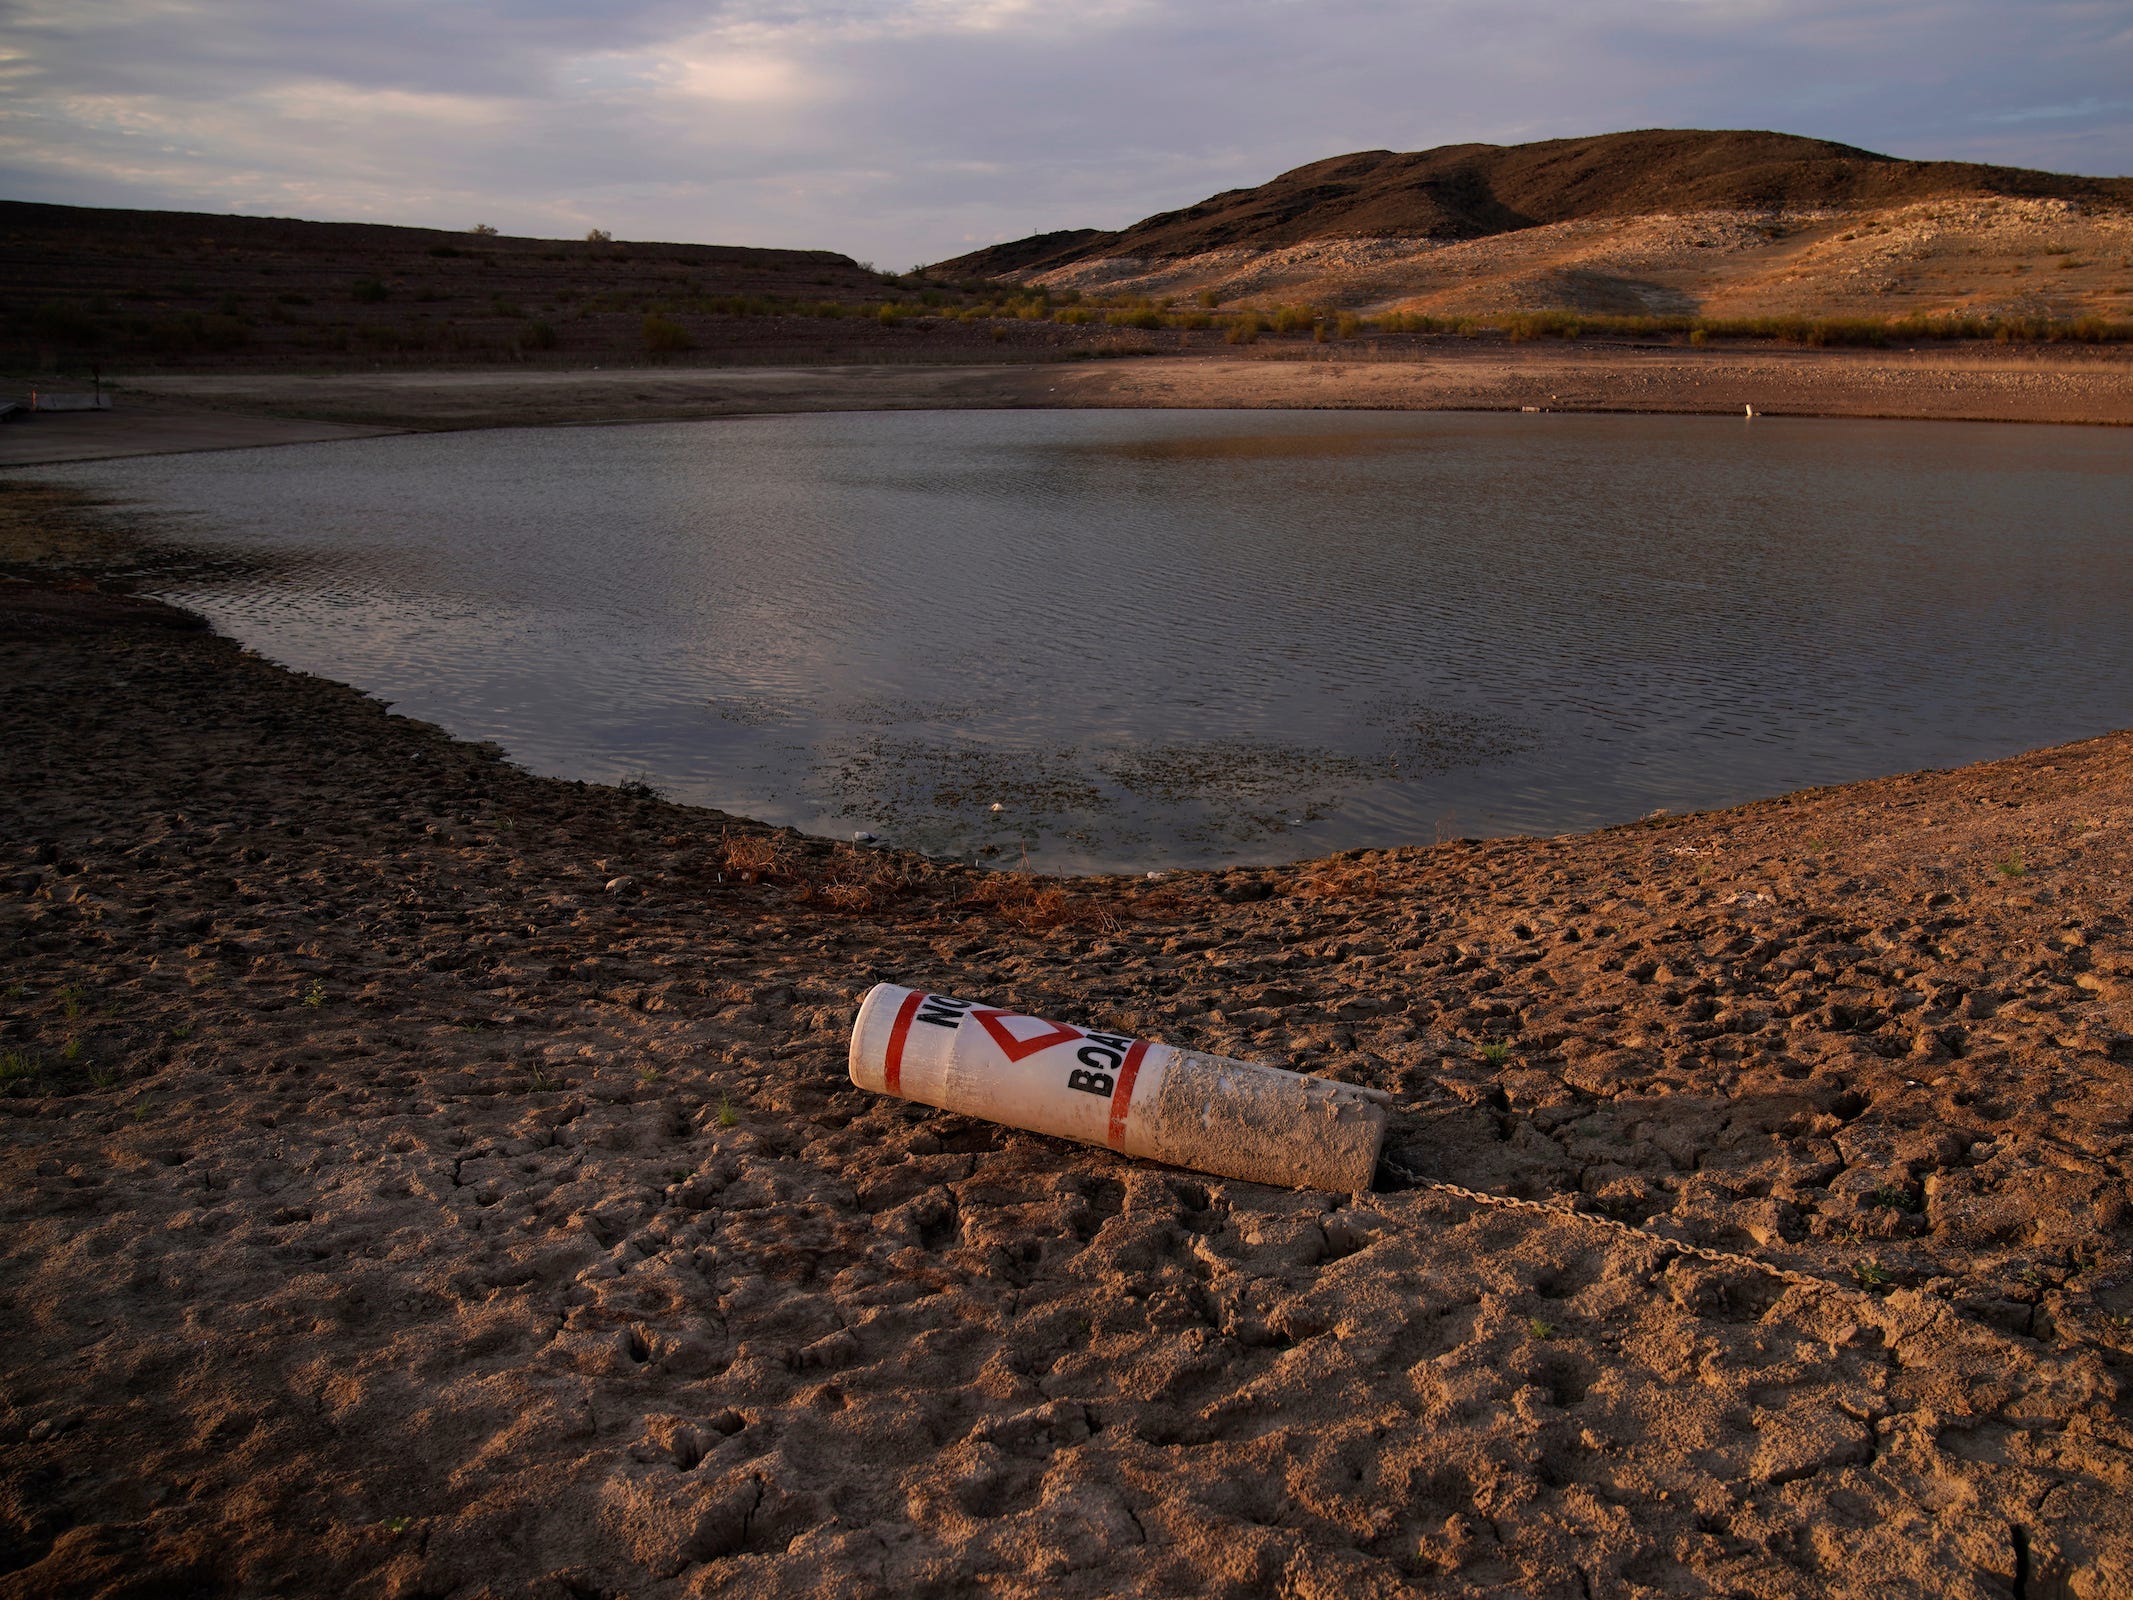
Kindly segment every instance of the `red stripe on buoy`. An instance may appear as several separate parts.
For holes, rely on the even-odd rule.
[[[886,1092],[901,1095],[900,1085],[903,1053],[909,1029],[924,997],[919,991],[910,991],[900,1004],[887,1045],[884,1072]]]
[[[1114,1149],[1121,1149],[1135,1081],[1140,1063],[1148,1048],[1147,1040],[1136,1040],[1128,1050],[1111,1099],[1107,1143]]]

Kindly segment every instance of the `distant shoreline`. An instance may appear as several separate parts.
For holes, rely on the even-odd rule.
[[[1357,350],[1091,359],[1077,362],[731,366],[650,365],[580,369],[495,368],[331,373],[248,372],[118,376],[119,407],[109,413],[42,416],[0,428],[0,470],[127,455],[303,442],[404,431],[631,422],[850,410],[1103,408],[1489,410],[1646,414],[1741,414],[1749,404],[1761,415],[2133,426],[2133,350],[2112,346],[1950,346],[1905,350],[1710,348],[1614,342],[1513,344],[1448,338],[1391,358]]]

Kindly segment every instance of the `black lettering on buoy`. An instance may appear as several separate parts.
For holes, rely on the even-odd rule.
[[[1111,1073],[1074,1069],[1069,1072],[1067,1082],[1070,1089],[1108,1097],[1113,1091],[1115,1081]]]
[[[963,1017],[971,1008],[973,1003],[942,996],[927,995],[922,1000],[915,1020],[938,1026],[952,1028],[958,1027]]]

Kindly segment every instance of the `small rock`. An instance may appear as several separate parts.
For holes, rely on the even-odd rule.
[[[633,892],[637,887],[637,880],[633,877],[625,875],[608,880],[604,886],[604,892],[610,895],[619,896]]]

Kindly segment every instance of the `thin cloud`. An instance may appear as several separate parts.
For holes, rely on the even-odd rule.
[[[295,6],[273,0],[15,0],[0,20],[0,190],[29,199],[389,220],[568,234],[599,224],[621,235],[825,247],[899,266],[1033,231],[1075,225],[1115,226],[1345,150],[1576,135],[1637,126],[1774,127],[1912,155],[2115,172],[2133,171],[2133,40],[2121,0],[1593,0],[1573,8],[1543,0],[1101,0],[1071,8],[1039,0],[381,0]]]

